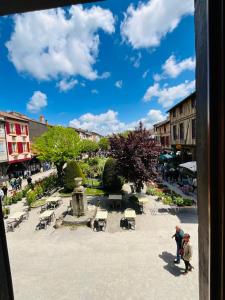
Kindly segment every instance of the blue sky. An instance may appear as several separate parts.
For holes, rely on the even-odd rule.
[[[0,110],[11,111],[18,111],[36,119],[43,114],[50,123],[75,126],[105,134],[134,128],[141,119],[148,128],[165,117],[167,110],[194,90],[195,68],[194,23],[193,12],[194,0],[181,1],[179,0],[121,1],[110,0],[103,3],[99,2],[94,5],[74,6],[69,8],[39,12],[0,18]]]

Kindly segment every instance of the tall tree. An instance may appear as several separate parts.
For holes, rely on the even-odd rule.
[[[63,182],[63,166],[68,160],[76,158],[79,154],[81,148],[79,135],[71,128],[65,128],[60,126],[49,127],[48,131],[43,134],[35,140],[33,147],[38,154],[38,158],[43,161],[50,161],[54,163],[57,169],[58,176],[60,184],[64,183]]]
[[[98,151],[99,150],[99,146],[97,142],[91,140],[85,139],[83,140],[82,140],[80,144],[81,144],[81,152],[91,154]]]
[[[120,173],[125,178],[129,181],[134,182],[137,191],[140,192],[144,182],[150,179],[153,174],[154,176],[154,167],[157,157],[159,153],[159,149],[156,147],[155,142],[150,136],[150,132],[144,128],[142,123],[140,121],[139,127],[134,130],[129,132],[125,135],[120,134],[118,135],[113,135],[110,139],[110,155],[117,160],[117,166]]]
[[[107,137],[103,137],[99,140],[98,144],[101,150],[106,151],[109,149],[109,139]]]

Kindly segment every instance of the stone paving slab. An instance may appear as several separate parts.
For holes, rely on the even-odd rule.
[[[122,212],[110,212],[106,232],[93,232],[90,228],[82,227],[72,229],[67,227],[55,230],[51,225],[47,230],[35,231],[35,227],[39,216],[39,209],[32,210],[28,221],[24,221],[19,228],[12,232],[7,233],[7,237],[11,264],[15,295],[15,300],[51,300],[55,299],[64,300],[74,299],[79,300],[99,299],[114,300],[120,299],[137,300],[147,299],[156,300],[172,299],[193,300],[198,300],[198,237],[197,232],[198,228],[197,217],[194,213],[190,215],[182,214],[178,215],[165,214],[153,216],[150,211],[151,202],[144,215],[137,215],[136,230],[121,230],[118,223],[123,214]],[[176,224],[181,224],[184,231],[190,233],[194,252],[193,263],[195,270],[186,276],[180,274],[184,268],[184,264],[174,265],[173,261],[176,248],[175,241],[171,238]],[[62,206],[56,210],[56,216],[60,215],[68,205],[69,199],[64,198]]]

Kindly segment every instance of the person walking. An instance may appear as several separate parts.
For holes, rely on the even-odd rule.
[[[185,266],[185,270],[183,274],[185,275],[189,272],[187,271],[193,271],[191,270],[195,268],[191,265],[191,263],[190,262],[192,258],[193,250],[192,252],[192,247],[190,243],[190,236],[187,232],[184,236],[182,246],[182,259],[184,260]]]
[[[7,197],[8,189],[7,185],[5,182],[2,187],[2,190],[4,194],[4,198]]]
[[[22,177],[18,177],[18,183],[19,189],[22,189]]]
[[[194,178],[192,182],[192,192],[194,193],[197,188],[197,178]]]
[[[27,182],[29,186],[32,182],[32,178],[30,176],[27,178]]]
[[[176,229],[175,234],[171,237],[174,238],[175,238],[176,244],[177,245],[176,258],[173,262],[179,264],[180,262],[180,255],[181,257],[180,251],[182,248],[182,242],[184,235],[184,233],[182,229],[178,226],[176,226],[175,229]]]

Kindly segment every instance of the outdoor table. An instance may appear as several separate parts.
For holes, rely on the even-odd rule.
[[[135,219],[136,217],[136,212],[132,209],[126,209],[124,213],[124,217],[127,219]]]
[[[140,196],[138,196],[138,204],[139,202],[141,212],[144,213],[144,204],[148,203],[149,201],[149,199],[144,195]]]
[[[108,213],[106,210],[98,210],[96,214],[95,219],[103,219],[103,220],[107,219]]]
[[[122,195],[121,194],[117,194],[113,195],[115,194],[110,194],[108,198],[110,200],[112,200],[113,208],[121,207],[119,208],[121,208],[122,199]]]
[[[14,228],[18,226],[21,221],[26,217],[27,219],[28,215],[27,212],[17,212],[15,213],[10,216],[9,217],[7,223],[6,222],[7,227],[7,231],[11,230],[14,231]]]
[[[26,212],[17,212],[15,213],[11,215],[10,215],[8,219],[12,219],[13,221],[13,219],[17,221],[21,221],[22,220],[25,215],[26,217]]]
[[[54,208],[59,205],[60,199],[56,197],[49,197],[46,201],[47,207]]]
[[[54,216],[54,212],[52,211],[47,210],[41,214],[40,219],[41,220],[42,220],[46,219],[50,221]]]

